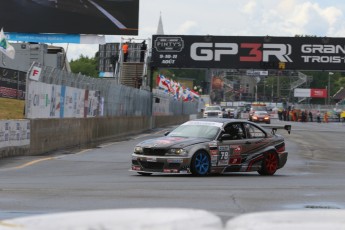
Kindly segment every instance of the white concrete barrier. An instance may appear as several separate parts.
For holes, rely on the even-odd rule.
[[[299,210],[277,211],[263,212],[253,213],[241,215],[230,220],[226,223],[225,230],[295,230],[321,230],[330,229],[345,230],[345,210],[317,209],[319,210]]]
[[[0,221],[0,230],[7,230],[12,229],[31,230],[81,230],[85,229],[100,230],[108,230],[112,229],[117,230],[191,230],[195,229],[200,230],[223,230],[223,225],[221,219],[217,216],[209,212],[203,210],[193,209],[167,208],[146,208],[142,209],[122,209],[100,210],[85,211],[50,214],[4,220]]]

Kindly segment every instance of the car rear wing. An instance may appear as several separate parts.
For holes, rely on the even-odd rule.
[[[268,129],[272,129],[271,133],[274,135],[278,129],[283,129],[287,130],[290,135],[291,131],[291,125],[260,125],[263,127]]]

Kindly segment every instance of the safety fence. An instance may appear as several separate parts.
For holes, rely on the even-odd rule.
[[[186,102],[174,100],[171,96],[125,86],[118,84],[114,79],[100,78],[93,78],[80,74],[70,73],[66,71],[42,65],[34,62],[28,72],[26,88],[26,118],[48,118],[87,117],[103,116],[107,117],[120,116],[141,116],[162,115],[181,115],[196,114],[198,102],[194,101]]]

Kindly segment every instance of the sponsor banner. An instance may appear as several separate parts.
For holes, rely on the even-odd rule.
[[[99,91],[91,91],[65,86],[43,83],[41,82],[29,81],[28,94],[26,105],[26,118],[61,118],[74,117],[78,118],[87,117],[93,117],[98,115],[99,105]],[[89,95],[86,99],[85,95]]]
[[[28,120],[0,120],[0,148],[15,146],[22,146],[29,145],[30,143],[30,121]]]
[[[103,78],[101,77],[108,78],[114,78],[114,73],[112,72],[99,72],[99,77],[100,77]]]
[[[25,99],[25,87],[26,83],[25,81],[26,77],[26,73],[21,71],[11,69],[1,68],[0,69],[0,97],[9,98],[21,99]]]
[[[152,41],[152,67],[183,68],[199,68],[254,69],[258,70],[263,69],[282,69],[315,70],[343,70],[345,62],[345,40],[342,38],[294,37],[286,37],[222,36],[201,36],[167,35],[154,35]],[[265,75],[265,73],[258,72],[261,75]],[[257,72],[252,73],[257,75]]]
[[[325,89],[311,89],[311,97],[314,98],[327,98],[327,90]]]
[[[42,68],[38,67],[39,66],[34,66],[31,70],[29,76],[30,80],[38,81],[41,74]]]
[[[294,97],[310,97],[310,93],[311,95],[310,91],[312,90],[308,89],[300,88],[295,88],[294,91]]]
[[[327,98],[327,89],[311,89],[298,88],[294,89],[294,97],[303,97],[320,98]]]
[[[104,44],[105,42],[105,36],[95,35],[91,35],[69,34],[44,34],[24,33],[6,33],[8,40],[15,41],[35,42],[42,43],[67,43],[88,44]]]
[[[251,70],[247,70],[246,73],[248,76],[268,76],[268,71]]]

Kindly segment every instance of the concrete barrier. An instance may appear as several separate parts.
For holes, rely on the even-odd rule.
[[[83,118],[46,119],[30,119],[30,144],[25,146],[3,146],[0,149],[0,158],[23,155],[38,155],[67,148],[80,147],[87,145],[95,145],[106,141],[125,138],[129,136],[141,133],[150,129],[180,124],[190,119],[190,115],[181,115],[177,116],[158,116],[150,117],[144,116],[122,117],[105,117]]]
[[[221,219],[214,214],[205,210],[176,208],[141,208],[136,209],[127,209],[93,210],[60,213],[40,215],[12,219],[2,220],[0,223],[0,228],[4,230],[6,229],[39,230],[44,230],[48,229],[53,230],[60,230],[95,229],[103,230],[107,229],[126,230],[160,230],[164,229],[175,230],[189,230],[193,229],[202,230],[222,230],[223,228]]]
[[[259,212],[244,214],[238,216],[230,220],[226,223],[225,230],[276,230],[276,229],[283,230],[292,230],[290,229],[298,230],[313,229],[311,230],[332,229],[345,229],[345,210],[318,209],[314,210],[285,210],[275,211]]]

